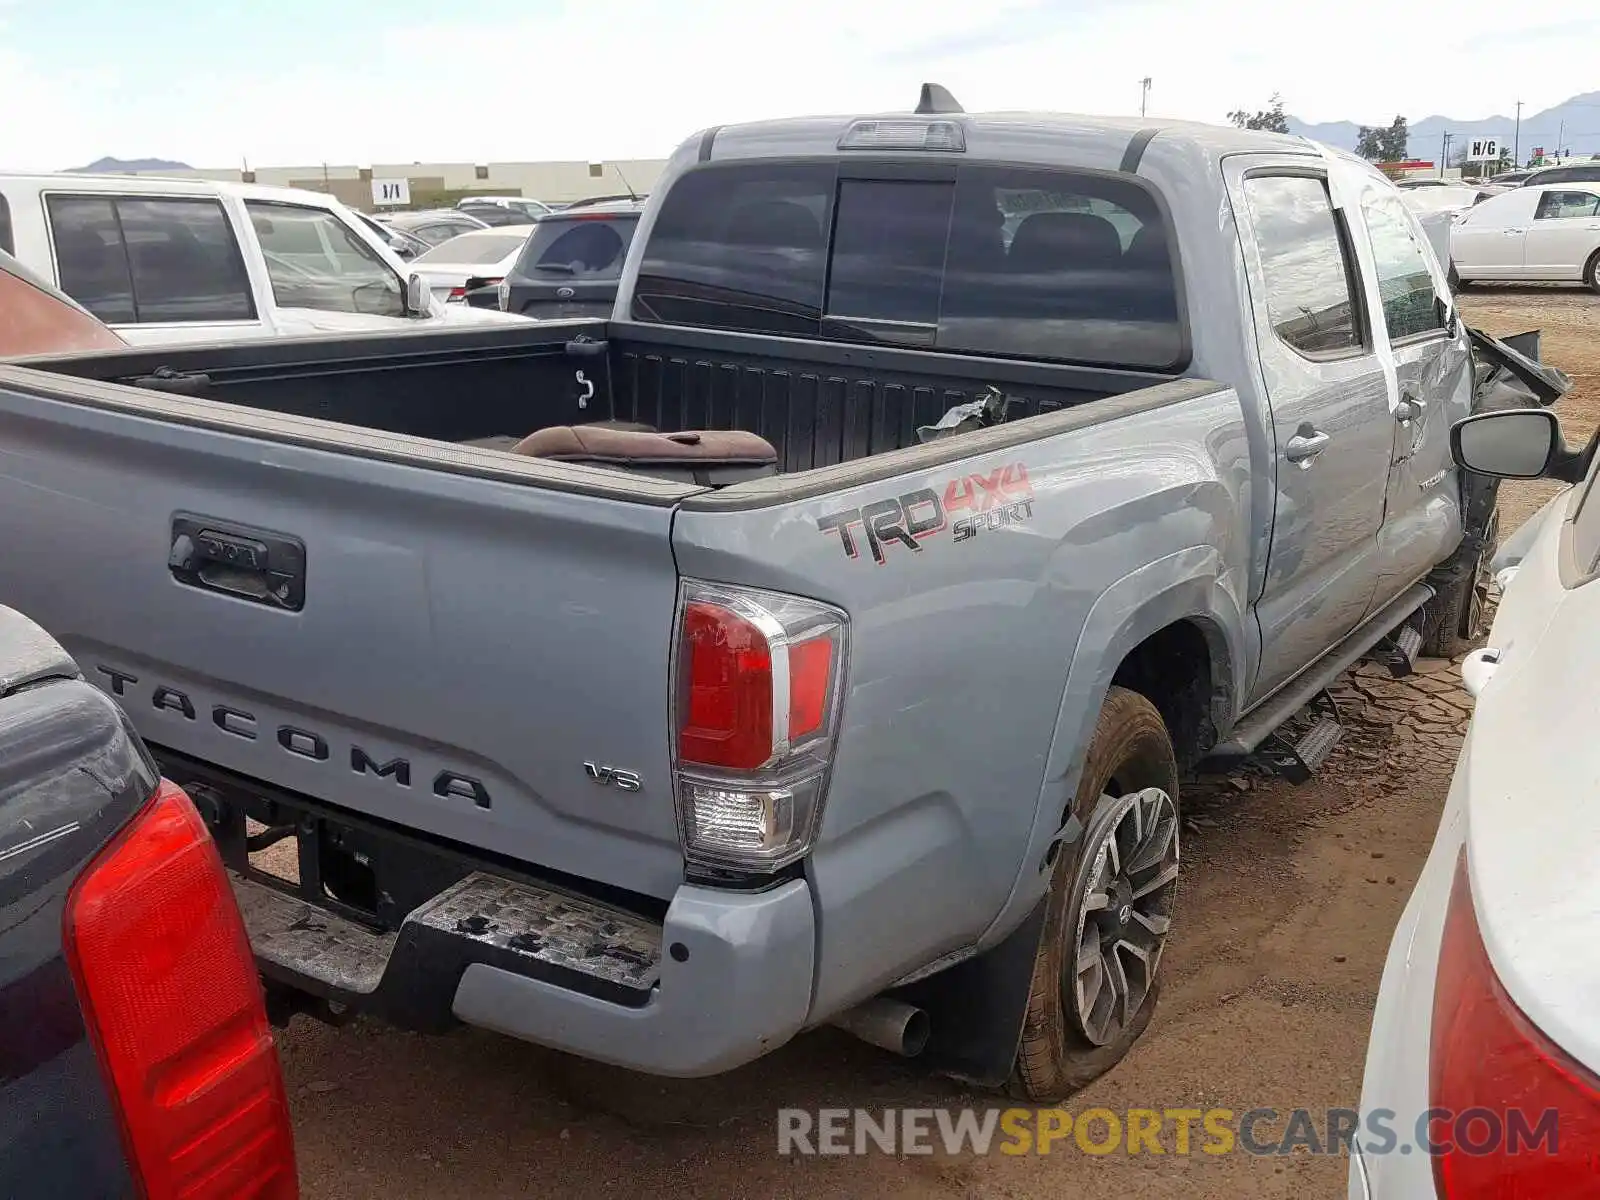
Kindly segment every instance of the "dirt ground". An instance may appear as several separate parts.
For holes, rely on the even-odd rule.
[[[681,1082],[630,1075],[475,1031],[428,1039],[361,1022],[334,1030],[298,1017],[280,1042],[294,1110],[304,1193],[308,1198],[472,1198],[599,1194],[656,1198],[1033,1197],[1140,1194],[1148,1199],[1343,1196],[1346,1164],[1339,1158],[1085,1155],[1067,1145],[1046,1157],[779,1157],[775,1111],[783,1107],[924,1107],[995,1104],[831,1031],[805,1036],[769,1058],[721,1079]],[[1430,844],[1469,709],[1452,664],[1426,661],[1422,672],[1398,683],[1368,665],[1345,679],[1338,692],[1351,732],[1315,780],[1300,788],[1246,773],[1186,792],[1185,878],[1160,1007],[1144,1039],[1117,1069],[1065,1105],[1069,1109],[1353,1106],[1358,1098],[1370,1012],[1390,934]],[[1468,320],[1496,334],[1543,328],[1543,357],[1573,375],[1577,387],[1558,405],[1570,442],[1586,438],[1600,417],[1600,297],[1569,289],[1475,289],[1462,299]],[[1502,532],[1509,534],[1557,489],[1547,484],[1516,484],[1502,489]]]

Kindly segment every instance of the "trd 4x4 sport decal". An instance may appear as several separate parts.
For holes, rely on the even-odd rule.
[[[888,546],[896,543],[919,553],[923,542],[950,529],[954,543],[968,542],[982,532],[1032,519],[1033,493],[1025,464],[1018,461],[986,474],[974,474],[950,480],[941,491],[934,487],[922,488],[894,497],[821,516],[816,525],[822,534],[835,533],[847,558],[859,557],[858,537],[863,537],[875,564],[884,565]]]

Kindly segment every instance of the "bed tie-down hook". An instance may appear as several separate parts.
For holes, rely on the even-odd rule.
[[[578,406],[580,410],[587,408],[589,400],[593,398],[595,391],[595,386],[592,380],[587,379],[584,371],[580,369],[575,372],[575,379],[581,389],[578,398]]]

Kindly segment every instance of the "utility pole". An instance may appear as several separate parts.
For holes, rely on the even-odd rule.
[[[1556,157],[1559,159],[1564,157],[1563,140],[1564,142],[1564,119],[1558,124],[1558,136],[1556,144]]]
[[[1442,141],[1439,174],[1439,178],[1443,179],[1445,175],[1445,170],[1448,163],[1448,151],[1449,145],[1452,139],[1452,134],[1447,131],[1442,134]]]
[[[1143,78],[1139,81],[1141,85],[1141,102],[1140,113],[1142,118],[1146,115],[1147,101],[1148,95],[1152,82],[1152,78],[1147,76]]]
[[[1516,103],[1516,120],[1514,136],[1513,169],[1520,167],[1520,114],[1524,103],[1518,99]]]

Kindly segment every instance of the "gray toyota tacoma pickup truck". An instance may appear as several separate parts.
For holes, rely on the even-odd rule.
[[[1179,781],[1194,764],[1262,752],[1289,771],[1312,770],[1339,728],[1301,712],[1342,669],[1372,651],[1406,671],[1425,639],[1446,650],[1471,632],[1493,501],[1451,466],[1448,434],[1493,376],[1549,382],[1529,357],[1468,334],[1418,227],[1391,186],[1366,165],[1288,137],[1205,127],[1044,115],[968,115],[933,87],[915,114],[778,121],[706,130],[680,147],[643,213],[611,320],[80,354],[0,366],[0,600],[39,613],[93,679],[123,704],[168,775],[201,807],[230,867],[275,1011],[368,1012],[424,1031],[463,1022],[646,1072],[690,1077],[728,1070],[829,1022],[969,1080],[1054,1100],[1116,1063],[1150,1019],[1179,884]]]

